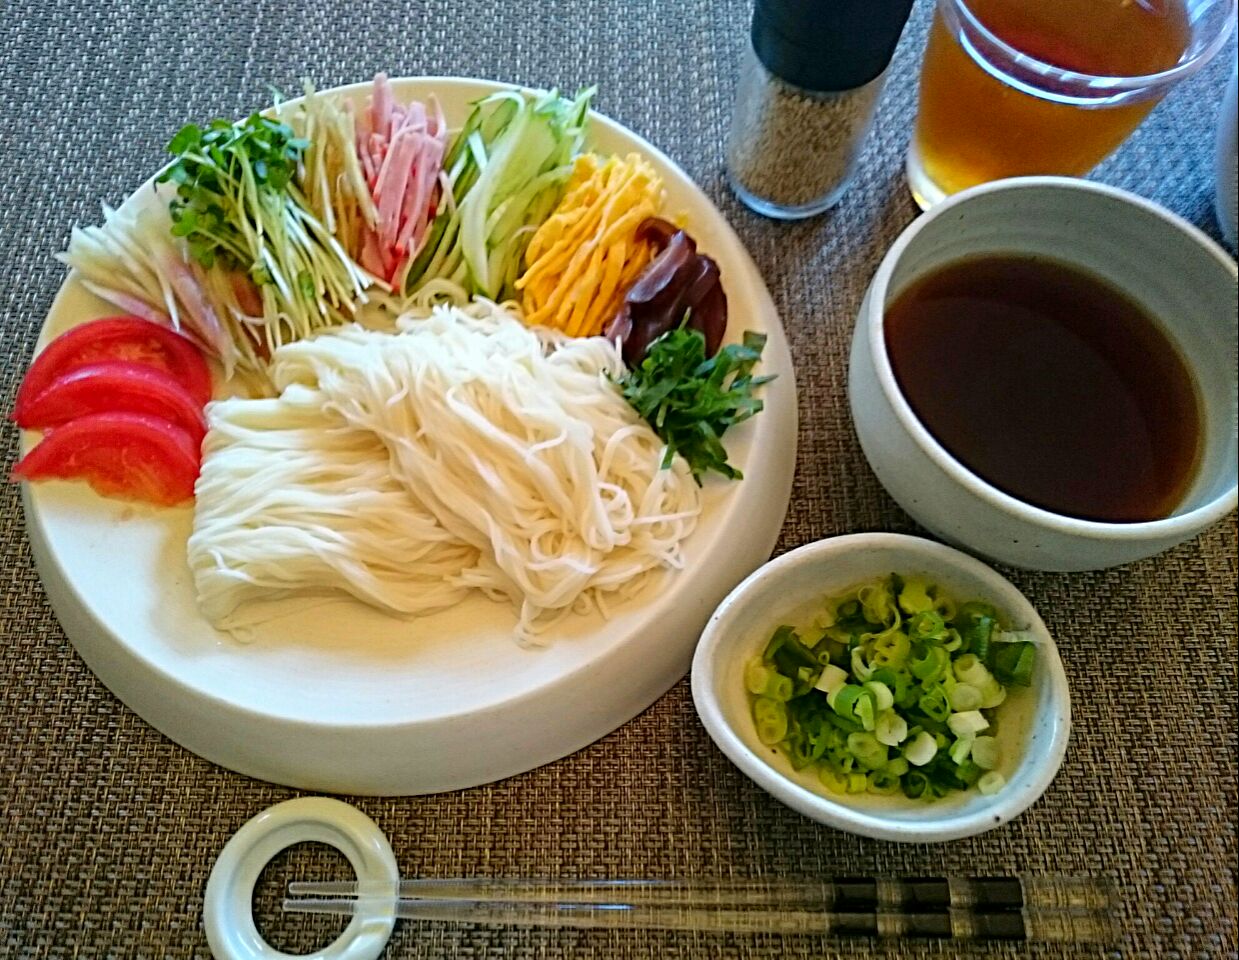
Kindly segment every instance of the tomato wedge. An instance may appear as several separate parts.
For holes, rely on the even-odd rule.
[[[206,423],[201,406],[175,378],[158,368],[128,361],[113,360],[84,364],[54,378],[46,389],[15,411],[14,420],[24,429],[51,429],[83,415],[113,411],[144,413],[171,421],[184,429],[195,443],[200,444],[206,432]]]
[[[175,505],[192,497],[200,466],[200,447],[181,426],[158,417],[132,412],[106,412],[81,416],[47,432],[42,440],[14,467],[13,476],[17,480],[84,479],[102,496],[145,501],[160,505]]]
[[[210,399],[212,390],[210,371],[199,350],[185,338],[171,329],[140,318],[124,316],[91,321],[72,328],[54,339],[34,360],[19,389],[15,400],[14,417],[19,423],[25,415],[25,407],[47,389],[54,379],[81,365],[111,360],[121,360],[155,367],[172,376],[201,407]]]

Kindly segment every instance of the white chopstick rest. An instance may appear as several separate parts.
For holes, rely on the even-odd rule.
[[[245,823],[222,849],[209,878],[205,893],[204,922],[208,942],[215,960],[291,960],[290,956],[271,947],[258,932],[252,916],[253,891],[260,874],[273,857],[290,846],[303,842],[320,842],[334,847],[348,859],[361,883],[388,883],[394,892],[399,881],[399,868],[388,840],[375,822],[355,807],[330,798],[299,798],[275,805]],[[391,935],[395,921],[395,896],[390,902],[367,900],[364,911],[356,914],[342,934],[327,947],[298,960],[374,960],[380,956]]]

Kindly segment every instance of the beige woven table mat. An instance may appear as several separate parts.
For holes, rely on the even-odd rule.
[[[738,230],[768,282],[792,344],[800,392],[800,453],[792,502],[778,550],[849,531],[917,529],[884,493],[862,459],[844,400],[851,323],[869,275],[887,246],[916,213],[902,182],[902,158],[914,109],[915,74],[930,6],[921,0],[902,44],[859,178],[835,213],[791,226],[762,220],[741,208],[723,184],[721,146],[749,11],[744,0],[546,0],[542,3],[274,2],[211,4],[10,1],[0,4],[0,390],[6,411],[63,272],[53,259],[73,224],[97,221],[100,200],[117,202],[161,163],[162,144],[184,120],[240,115],[268,100],[268,84],[293,90],[304,75],[324,87],[390,73],[482,76],[541,86],[599,83],[598,107],[659,145],[705,188]],[[407,875],[764,877],[886,873],[1075,872],[1112,876],[1122,889],[1120,955],[1126,958],[1236,957],[1236,528],[1234,515],[1201,537],[1153,560],[1106,572],[1068,575],[1009,574],[1040,609],[1059,643],[1073,690],[1074,733],[1063,770],[1041,801],[1015,822],[975,839],[938,846],[892,845],[834,832],[785,809],[738,773],[703,734],[683,682],[638,718],[579,754],[509,781],[453,794],[407,799],[355,799],[386,830]],[[215,768],[168,741],[127,710],[87,671],[57,625],[32,567],[16,487],[2,484],[0,502],[0,957],[154,958],[207,956],[201,921],[203,888],[214,857],[235,829],[266,806],[295,794]],[[832,943],[813,938],[478,929],[405,923],[386,953],[392,958],[881,957],[1096,957],[1098,949]],[[1174,93],[1096,177],[1156,199],[1213,234],[1210,169],[1215,112],[1236,53],[1233,42],[1212,68]],[[270,940],[294,953],[324,945],[340,923],[280,918],[277,891],[289,877],[343,872],[338,857],[303,848],[278,860],[259,889],[258,911]],[[6,475],[17,446],[12,429],[2,432]]]

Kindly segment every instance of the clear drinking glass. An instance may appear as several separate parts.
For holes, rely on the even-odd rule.
[[[1124,141],[1173,85],[1202,68],[1225,44],[1235,25],[1235,0],[938,0],[921,73],[919,111],[906,165],[908,184],[923,210],[952,193],[983,182],[1013,176],[1042,174],[1083,175]]]

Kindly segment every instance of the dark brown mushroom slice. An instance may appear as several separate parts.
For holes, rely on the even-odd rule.
[[[681,232],[678,227],[666,220],[658,217],[651,217],[644,220],[637,228],[635,234],[637,240],[649,240],[660,251],[665,248],[676,233]]]
[[[693,240],[682,231],[677,231],[626,294],[620,313],[608,329],[615,332],[617,338],[627,325],[627,335],[623,337],[623,357],[631,365],[640,362],[653,341],[676,325],[683,318],[682,294],[697,274],[697,257]]]
[[[692,283],[686,288],[682,301],[684,308],[688,311],[690,328],[699,330],[706,339],[706,356],[714,356],[720,347],[726,330],[728,309],[727,299],[721,284],[720,272],[716,262],[710,257],[701,255],[697,258],[698,272]]]
[[[631,335],[633,326],[631,317],[626,306],[622,306],[615,316],[608,324],[603,332],[604,337],[614,343],[618,343],[622,341],[626,344]]]
[[[623,345],[623,358],[630,367],[641,362],[653,342],[676,326],[684,314],[675,312],[675,303],[661,312],[654,312],[633,317],[631,330]]]
[[[682,286],[691,279],[695,252],[695,243],[684,231],[677,231],[665,247],[650,263],[625,295],[625,304],[629,306],[648,305],[655,310],[662,309],[677,297]]]
[[[625,362],[632,366],[640,363],[653,342],[683,322],[687,312],[689,328],[700,330],[705,338],[707,355],[714,356],[721,344],[727,324],[727,300],[721,284],[719,268],[712,258],[697,254],[694,238],[662,218],[648,218],[638,227],[637,236],[662,248],[626,293],[621,308],[605,330],[605,335],[614,342],[621,342]]]

